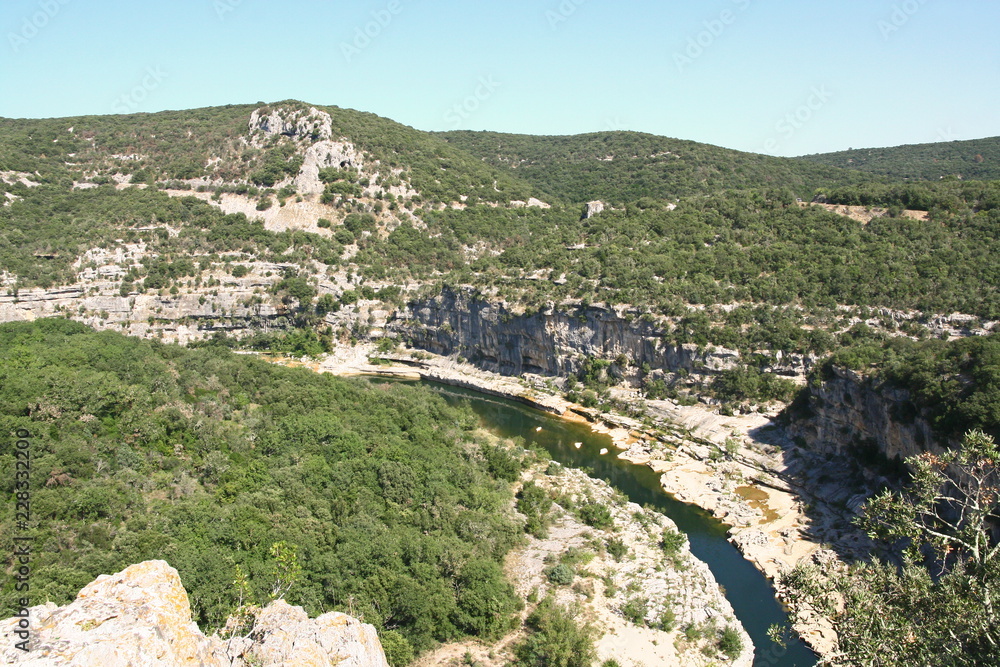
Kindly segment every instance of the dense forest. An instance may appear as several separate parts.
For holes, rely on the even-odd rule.
[[[995,289],[1000,279],[996,231],[1000,209],[974,212],[967,207],[954,214],[941,211],[925,221],[899,217],[880,217],[865,225],[818,208],[800,206],[786,190],[729,193],[681,200],[674,209],[654,200],[642,201],[583,220],[577,208],[502,210],[484,207],[427,213],[427,233],[403,225],[382,241],[373,242],[356,259],[376,278],[387,276],[425,278],[437,272],[449,272],[448,281],[497,286],[501,294],[532,303],[570,298],[631,304],[649,304],[668,316],[685,312],[681,304],[743,304],[723,315],[729,326],[708,337],[715,343],[742,348],[741,325],[754,325],[746,316],[746,308],[796,306],[814,313],[835,309],[838,304],[931,312],[964,312],[990,319],[1000,316],[1000,306]],[[483,242],[500,254],[484,253],[466,265],[461,249]]]
[[[478,422],[470,411],[453,408],[427,390],[399,385],[379,387],[272,365],[217,348],[189,350],[92,330],[68,320],[0,325],[0,431],[25,429],[32,434],[32,516],[36,531],[32,599],[65,603],[95,577],[147,559],[165,558],[178,569],[190,594],[195,620],[207,628],[221,627],[243,595],[265,602],[276,581],[290,585],[286,598],[315,614],[334,609],[356,614],[377,626],[394,664],[405,664],[414,651],[466,635],[490,637],[506,630],[519,603],[498,565],[523,530],[511,513],[511,484],[521,466],[508,451],[482,445],[474,431]],[[13,503],[7,503],[0,521],[3,549],[12,554]],[[0,462],[13,471],[13,440],[0,439]],[[13,609],[13,577],[3,580],[2,605]],[[302,571],[290,582],[287,564],[292,557]],[[3,480],[3,495],[13,497],[13,474]],[[233,584],[238,572],[246,577],[246,591]]]
[[[1000,136],[985,139],[962,141],[950,141],[885,148],[853,149],[831,153],[802,156],[800,160],[899,179],[918,180],[936,180],[946,178],[989,180],[1000,179]]]
[[[556,137],[547,137],[481,132],[458,131],[440,134],[452,145],[459,147],[498,168],[504,169],[535,186],[549,201],[570,203],[601,199],[618,205],[645,197],[665,199],[732,189],[768,188],[778,187],[787,188],[801,196],[810,196],[815,189],[822,186],[853,184],[872,180],[871,176],[809,163],[742,152],[699,143],[634,132],[612,132]]]

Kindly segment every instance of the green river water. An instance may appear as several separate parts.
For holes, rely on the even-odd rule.
[[[430,382],[419,382],[438,392],[450,402],[466,402],[480,418],[484,427],[504,438],[522,437],[525,442],[539,445],[549,452],[553,459],[568,467],[585,468],[592,477],[604,480],[621,491],[633,502],[654,507],[673,520],[688,537],[693,555],[707,563],[756,647],[754,667],[808,667],[816,664],[816,656],[799,640],[789,641],[786,647],[773,643],[766,634],[772,623],[788,628],[788,620],[767,579],[726,540],[727,527],[699,508],[679,502],[663,492],[659,482],[659,475],[646,466],[635,465],[619,459],[609,436],[595,433],[586,424],[569,421],[513,401],[451,386]],[[606,447],[611,453],[602,456],[599,451]],[[577,442],[583,443],[579,449],[573,445]]]

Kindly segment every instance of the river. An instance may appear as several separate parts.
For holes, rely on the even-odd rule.
[[[673,520],[688,537],[692,553],[708,565],[756,647],[754,667],[810,667],[817,662],[815,654],[798,639],[788,640],[786,648],[772,642],[767,634],[770,625],[775,624],[787,629],[786,636],[794,637],[784,610],[776,598],[768,580],[726,540],[727,527],[699,508],[678,501],[667,495],[660,486],[659,475],[647,467],[620,460],[609,436],[593,432],[587,424],[570,421],[529,407],[517,402],[434,382],[420,381],[422,385],[432,388],[452,403],[465,402],[476,412],[485,428],[504,438],[522,437],[526,443],[541,446],[557,461],[566,466],[584,469],[593,477],[605,480],[625,494],[632,502],[653,507]],[[601,449],[608,449],[610,453],[601,456]],[[401,380],[390,380],[394,382],[418,382]]]

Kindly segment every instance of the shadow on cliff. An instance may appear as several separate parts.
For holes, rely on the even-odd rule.
[[[783,469],[776,475],[796,492],[803,520],[797,528],[786,529],[784,536],[788,544],[798,540],[804,540],[833,551],[844,561],[869,560],[874,546],[867,534],[854,523],[869,498],[885,488],[899,488],[909,476],[900,460],[884,457],[876,442],[857,439],[845,434],[845,440],[824,445],[813,421],[815,417],[808,403],[808,390],[804,390],[800,397],[768,424],[750,431],[749,435],[755,440],[778,450]]]

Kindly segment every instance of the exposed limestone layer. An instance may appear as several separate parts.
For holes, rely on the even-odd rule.
[[[692,344],[674,345],[666,343],[661,325],[619,308],[598,305],[584,306],[549,307],[534,314],[518,314],[504,304],[477,299],[470,292],[446,290],[439,297],[412,304],[389,325],[391,329],[410,340],[414,346],[445,356],[460,354],[480,368],[505,375],[537,374],[555,376],[566,376],[577,372],[586,357],[610,358],[625,355],[635,365],[647,363],[653,368],[672,372],[711,373],[735,367],[739,362],[739,353],[725,348],[707,348],[703,350]]]
[[[222,290],[209,288],[193,293],[174,295],[160,295],[154,292],[124,296],[115,293],[113,284],[100,281],[78,284],[61,288],[20,290],[17,295],[0,295],[0,322],[31,321],[40,318],[66,316],[98,329],[112,329],[125,334],[148,338],[163,336],[167,342],[185,343],[202,338],[217,330],[245,333],[270,326],[280,326],[284,313],[270,303],[249,303],[257,290],[267,290],[272,282],[253,277],[239,280],[230,278]],[[281,266],[270,265],[277,273]]]
[[[84,588],[73,603],[60,608],[51,603],[30,608],[30,652],[21,651],[15,644],[25,639],[17,634],[21,620],[15,617],[0,622],[0,659],[3,663],[47,667],[56,665],[113,667],[197,665],[203,667],[245,667],[251,665],[296,665],[326,667],[388,667],[374,627],[340,613],[327,613],[311,621],[302,609],[277,600],[261,612],[250,635],[225,641],[216,636],[206,637],[192,620],[188,597],[176,570],[160,559],[136,564],[114,575],[102,575]]]

